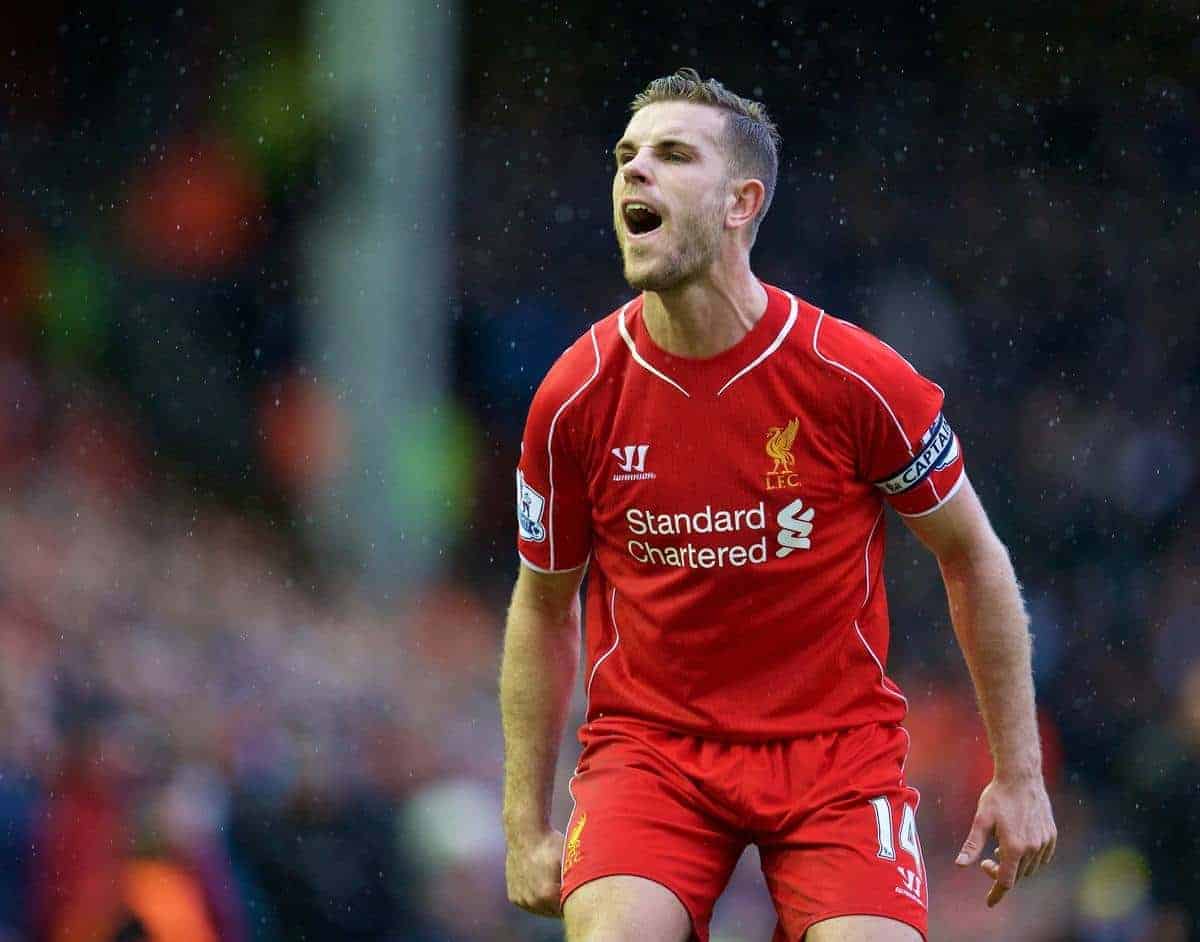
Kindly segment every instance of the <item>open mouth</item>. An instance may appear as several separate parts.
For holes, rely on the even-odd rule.
[[[625,205],[623,212],[624,219],[628,230],[631,235],[638,236],[644,235],[654,231],[660,227],[663,221],[661,216],[647,205],[634,202]]]

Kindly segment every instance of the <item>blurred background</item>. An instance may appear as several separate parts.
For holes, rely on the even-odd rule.
[[[525,408],[543,371],[572,339],[627,297],[609,223],[610,147],[624,127],[629,99],[652,78],[689,64],[768,104],[785,137],[780,186],[753,257],[758,274],[876,332],[943,384],[974,482],[1011,550],[1033,614],[1042,732],[1061,836],[1056,865],[988,912],[982,875],[950,871],[991,764],[934,565],[896,525],[891,548],[892,664],[912,703],[910,779],[925,790],[919,821],[932,884],[933,939],[1200,940],[1200,571],[1196,428],[1200,390],[1200,8],[1189,2],[1042,4],[688,3],[661,17],[637,2],[397,2],[77,5],[48,0],[5,11],[0,59],[0,941],[557,940],[561,926],[518,913],[504,898],[496,678],[504,608],[515,571],[512,476]],[[774,920],[750,853],[717,909],[713,940],[767,940]],[[556,821],[563,824],[579,702],[563,752]]]

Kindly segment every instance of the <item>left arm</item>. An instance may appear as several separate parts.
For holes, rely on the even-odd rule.
[[[952,623],[972,679],[994,759],[994,778],[982,793],[970,833],[956,862],[963,867],[979,859],[990,833],[994,831],[999,844],[997,860],[985,859],[980,866],[994,882],[986,902],[993,907],[1022,876],[1031,875],[1052,858],[1057,834],[1042,776],[1040,745],[1036,722],[1028,620],[1008,553],[996,535],[969,481],[965,481],[956,496],[928,516],[903,518],[911,530],[937,558],[946,589]]]

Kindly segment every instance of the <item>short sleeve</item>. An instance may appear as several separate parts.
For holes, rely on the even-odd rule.
[[[829,319],[837,326],[822,335],[824,357],[856,381],[846,383],[860,473],[901,515],[918,516],[932,512],[950,499],[964,480],[964,465],[961,446],[944,412],[944,391],[935,383],[918,373],[905,358],[870,334],[845,322]]]
[[[572,347],[551,370],[533,398],[525,426],[516,478],[517,546],[523,563],[533,569],[544,572],[560,572],[578,568],[588,561],[591,543],[591,513],[585,476],[580,458],[573,446],[581,409],[578,400],[594,376],[594,372],[572,368],[576,351]]]

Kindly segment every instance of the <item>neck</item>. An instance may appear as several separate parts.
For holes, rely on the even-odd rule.
[[[750,270],[747,258],[732,268],[715,267],[689,283],[666,291],[644,293],[643,318],[650,337],[659,348],[676,356],[692,358],[712,357],[732,347],[742,339],[765,313],[768,299],[766,291]]]

